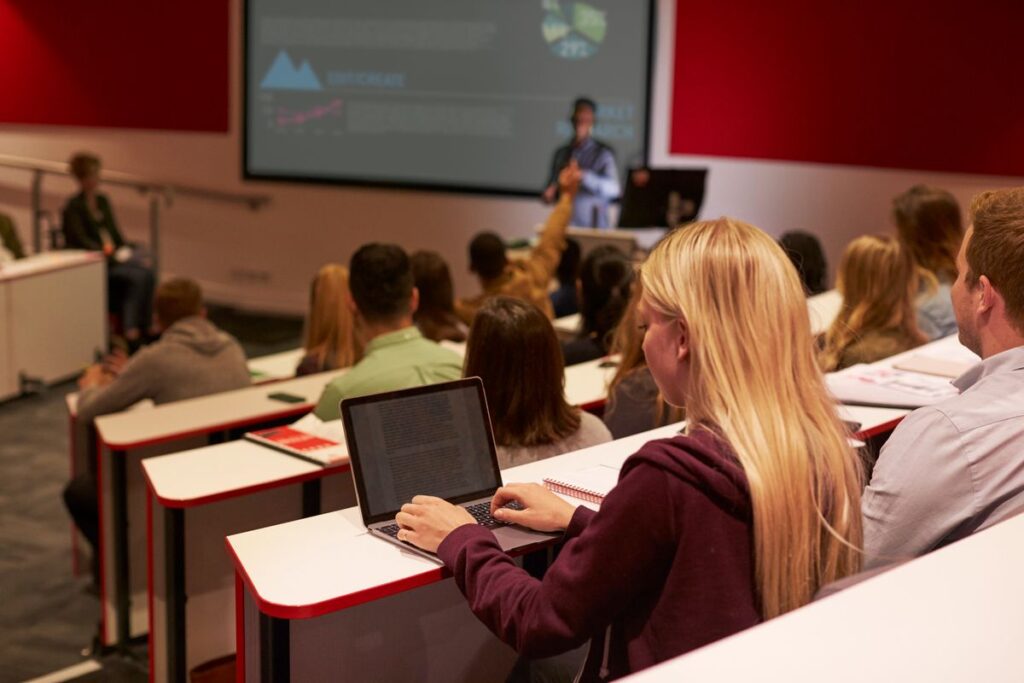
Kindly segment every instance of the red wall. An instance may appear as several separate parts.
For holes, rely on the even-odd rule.
[[[670,149],[672,153],[820,162],[898,168],[1024,176],[1024,38],[1024,3],[1019,0],[859,0],[855,2],[834,0],[677,0],[673,110]]]
[[[229,0],[85,0],[0,0],[0,122],[16,123],[227,132],[229,119]]]

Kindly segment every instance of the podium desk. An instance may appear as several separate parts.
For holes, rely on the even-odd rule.
[[[1024,514],[1001,523],[816,602],[738,634],[623,679],[632,683],[718,683],[722,681],[785,681],[789,683],[862,683],[866,681],[985,681],[989,683],[1018,683],[1024,670],[1024,620],[1021,616],[1024,594]]]
[[[75,376],[106,349],[106,262],[101,253],[68,250],[41,253],[0,265],[0,401],[20,395],[26,385],[55,383]]]
[[[225,536],[348,507],[356,503],[348,463],[325,468],[243,439],[230,442],[142,460],[141,466],[148,486],[147,505],[147,544],[150,680],[157,682],[186,682],[190,670],[202,663],[235,652],[234,570],[223,545]]]
[[[236,614],[239,679],[249,681],[316,680],[344,669],[352,679],[444,681],[453,680],[503,680],[515,656],[475,619],[447,572],[436,563],[366,534],[358,508],[352,508],[227,537],[227,544],[236,572]],[[502,471],[504,482],[535,482],[595,465],[619,466],[649,440],[669,437],[681,431],[681,422],[600,445]],[[860,439],[890,429],[908,412],[903,410],[840,406],[841,418],[861,422]],[[394,658],[392,648],[401,641],[403,658]]]
[[[146,587],[144,568],[146,489],[138,463],[141,459],[236,438],[245,431],[289,422],[310,411],[325,385],[344,370],[306,376],[269,385],[260,385],[96,418],[99,521],[100,594],[101,598],[100,632],[102,644],[124,646],[131,638],[146,634],[148,620],[144,594]],[[289,403],[271,399],[268,395],[277,392],[289,393],[299,398],[299,402]]]

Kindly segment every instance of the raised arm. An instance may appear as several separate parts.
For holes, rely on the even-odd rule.
[[[531,279],[535,287],[546,288],[557,269],[562,253],[566,247],[566,233],[572,214],[572,202],[581,180],[581,172],[574,161],[559,173],[560,197],[547,219],[536,246],[532,249],[527,265]]]

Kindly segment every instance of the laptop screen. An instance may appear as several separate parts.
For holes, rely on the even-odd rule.
[[[390,519],[417,494],[434,495],[457,503],[490,495],[501,483],[481,381],[477,377],[343,401],[342,411],[354,478],[364,521],[371,523]]]

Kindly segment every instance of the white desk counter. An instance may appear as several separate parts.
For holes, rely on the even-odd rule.
[[[355,505],[355,496],[348,464],[325,468],[244,440],[239,440],[145,460],[141,464],[149,488],[147,526],[150,681],[186,682],[188,672],[200,663],[235,653],[235,591],[233,566],[224,548],[223,537]]]
[[[234,560],[238,581],[239,666],[246,680],[273,680],[295,674],[296,680],[314,679],[325,671],[346,669],[357,679],[373,670],[378,677],[400,680],[429,661],[428,670],[416,673],[423,680],[501,680],[509,663],[508,652],[473,617],[444,570],[435,563],[366,534],[358,508],[348,509],[228,537],[227,543]],[[598,464],[618,467],[645,442],[677,434],[682,424],[675,424],[619,440],[503,471],[504,482],[535,482]],[[363,633],[375,634],[369,642],[393,643],[394,620],[409,622],[408,628],[416,631],[415,651],[401,662],[389,661],[385,650],[378,650],[378,659],[367,654],[366,648],[340,648],[326,644],[344,642]],[[908,411],[876,408],[840,407],[841,417],[861,423],[860,438],[892,428]],[[422,626],[436,617],[431,608],[444,615],[446,628],[433,631]],[[469,635],[460,648],[450,642],[452,631]],[[429,608],[422,607],[419,593],[402,595],[415,588],[432,590],[424,599]],[[496,668],[481,670],[471,668],[490,657]],[[387,659],[387,673],[371,668]]]
[[[837,290],[833,289],[807,298],[807,302],[812,334],[816,336],[827,331],[834,321],[840,311],[842,303],[842,297]]]
[[[106,351],[106,264],[101,254],[71,250],[41,253],[0,266],[0,400],[21,394],[23,381],[51,384],[75,376],[94,359],[96,353]]]
[[[979,357],[962,345],[955,334],[871,364],[855,365],[840,371],[826,374],[826,383],[836,399],[844,403],[889,407],[916,408],[940,402],[958,393],[947,378],[898,370],[894,367],[910,358],[917,356],[958,363],[966,367],[980,361]]]
[[[863,683],[867,681],[910,681],[1016,683],[1024,679],[1024,581],[1024,514],[1009,520],[776,619],[624,679],[636,683],[719,683],[723,681],[785,681],[789,683]]]
[[[608,393],[608,386],[618,369],[619,355],[607,357],[565,367],[565,393],[567,402],[571,405],[575,405],[587,410],[593,410],[603,407],[606,402]]]
[[[290,421],[310,410],[327,383],[345,370],[305,376],[268,385],[257,385],[237,390],[99,417],[95,422],[98,436],[97,465],[99,484],[101,635],[104,645],[124,644],[134,637],[144,635],[148,629],[147,609],[144,597],[147,584],[144,569],[146,489],[138,463],[143,458],[205,445],[211,441],[235,438],[243,431]],[[283,392],[300,397],[300,402],[288,403],[269,398],[270,393]]]
[[[248,361],[248,367],[253,383],[258,384],[288,379],[295,377],[297,368],[305,354],[304,349],[298,348],[286,351],[253,358]]]

